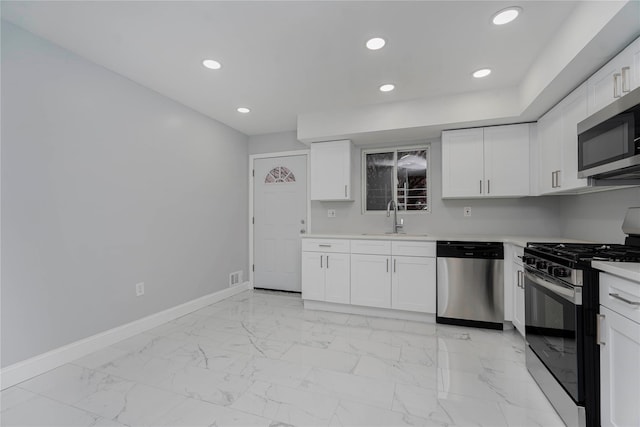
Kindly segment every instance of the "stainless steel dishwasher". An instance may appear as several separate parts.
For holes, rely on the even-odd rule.
[[[437,308],[436,323],[442,323],[496,329],[503,329],[504,315],[504,253],[503,244],[498,242],[481,242],[437,241]]]

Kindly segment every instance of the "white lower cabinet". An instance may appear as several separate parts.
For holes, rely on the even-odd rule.
[[[302,243],[302,263],[301,267],[302,277],[302,299],[349,304],[350,300],[350,265],[349,242],[345,240],[304,239]]]
[[[392,308],[411,311],[415,311],[427,313],[436,313],[436,289],[435,285],[436,269],[436,262],[435,258],[401,256],[393,257],[393,265],[391,303]]]
[[[378,240],[371,239],[353,240],[303,239],[302,249],[302,299],[308,300],[355,305],[359,306],[401,310],[435,314],[436,310],[436,259],[435,242]]]
[[[525,335],[525,297],[524,274],[524,268],[522,260],[524,253],[524,248],[514,245],[511,259],[512,267],[511,283],[513,291],[512,298],[512,324],[524,338]]]
[[[429,242],[392,242],[391,246],[379,245],[379,250],[384,253],[373,254],[369,253],[361,254],[351,253],[351,303],[357,305],[430,313],[436,313],[436,276],[435,243]],[[373,243],[362,247],[363,251],[370,252],[375,250]],[[352,241],[352,248],[357,251],[360,246]]]
[[[525,336],[525,299],[524,276],[524,268],[521,264],[514,268],[513,277],[513,311],[512,324],[524,338]]]
[[[601,375],[601,425],[621,427],[640,426],[640,283],[605,274],[600,274],[600,353]]]
[[[350,303],[350,285],[349,268],[350,270],[349,254],[335,253],[302,252],[302,295],[303,299],[341,303]]]
[[[390,265],[391,257],[384,255],[358,254],[351,254],[351,304],[373,307],[386,308],[391,308],[391,278]]]

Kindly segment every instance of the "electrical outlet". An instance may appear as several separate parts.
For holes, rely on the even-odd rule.
[[[470,217],[471,215],[471,207],[465,207],[463,208],[464,210],[464,216],[466,217]]]
[[[140,282],[135,285],[136,295],[136,296],[140,296],[144,295],[145,291],[144,288],[144,282]]]
[[[336,210],[334,209],[329,209],[327,212],[327,216],[330,218],[332,218],[336,217]]]

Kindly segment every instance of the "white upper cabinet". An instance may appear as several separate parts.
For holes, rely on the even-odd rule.
[[[556,178],[562,168],[562,161],[561,157],[562,153],[561,134],[562,121],[559,108],[553,108],[538,120],[538,137],[537,141],[538,145],[538,187],[538,194],[547,194],[557,191]]]
[[[578,147],[577,124],[588,117],[587,104],[587,93],[585,85],[583,84],[566,97],[560,104],[560,111],[562,119],[561,129],[562,157],[562,171],[558,177],[557,182],[558,188],[564,191],[568,190],[584,188],[588,186],[588,180],[585,178],[578,178],[577,174],[578,170]]]
[[[310,151],[310,170],[311,200],[330,201],[352,201],[351,168],[351,157],[352,145],[350,140],[341,140],[339,141],[333,141],[312,143]]]
[[[516,197],[529,195],[530,182],[529,159],[530,124],[519,124],[517,125],[488,127],[484,129],[484,174],[486,182],[486,188],[485,195],[491,197]]]
[[[529,156],[530,124],[525,124],[447,131],[442,132],[442,198],[509,197],[529,196]]]
[[[632,90],[640,86],[640,38],[632,43],[615,57],[589,78],[587,82],[588,90],[588,114],[592,114],[628,93]]]
[[[484,132],[482,128],[443,131],[442,136],[442,197],[476,197],[482,195],[482,182],[484,178]]]
[[[577,150],[577,124],[588,116],[587,107],[587,84],[585,82],[566,97],[538,121],[538,194],[548,194],[566,192],[578,192],[588,188],[588,179],[580,179],[576,176],[578,171]]]

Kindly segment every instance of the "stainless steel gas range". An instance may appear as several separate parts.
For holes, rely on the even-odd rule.
[[[613,244],[585,244],[529,243],[524,252],[525,278],[525,328],[527,344],[526,355],[527,368],[566,424],[570,426],[600,426],[600,371],[597,322],[599,306],[599,272],[591,267],[591,260],[604,260],[626,262],[640,262],[640,237],[630,234],[625,245]],[[626,220],[622,230],[640,230],[639,224],[629,225]]]

